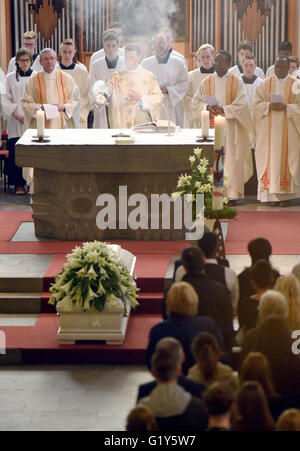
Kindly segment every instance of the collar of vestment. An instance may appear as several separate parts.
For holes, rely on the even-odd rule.
[[[281,83],[286,82],[288,78],[289,75],[288,75],[284,78],[280,79],[275,75],[276,82],[277,81]]]
[[[34,62],[37,58],[38,56],[39,55],[35,53],[32,57],[33,59]]]
[[[224,80],[228,78],[229,74],[229,72],[226,73],[223,77],[219,77],[219,76],[215,71],[215,74],[216,78],[220,80]]]
[[[166,56],[162,57],[162,58],[157,55],[156,56],[158,63],[159,64],[167,64],[171,55],[171,54],[173,50],[174,49],[170,49],[167,54]]]
[[[253,77],[249,79],[250,78],[246,78],[244,75],[242,78],[244,83],[247,84],[253,84],[256,80],[258,78],[255,74]]]
[[[137,65],[139,66],[135,69],[131,70],[126,67],[126,71],[130,73],[137,73],[140,69],[140,65]]]
[[[66,66],[62,64],[64,63],[60,62],[59,65],[62,70],[74,70],[76,66],[76,63],[72,63],[70,66]]]
[[[31,68],[26,72],[23,72],[19,67],[18,69],[18,74],[22,77],[30,77],[32,75],[33,71]]]
[[[108,69],[115,69],[117,66],[119,60],[119,56],[117,54],[117,57],[113,60],[109,60],[106,55],[105,58]]]
[[[206,74],[211,73],[211,74],[215,72],[215,68],[213,64],[210,69],[207,69],[202,66],[200,68],[200,72],[204,74]]]
[[[241,74],[243,74],[243,69],[241,65],[239,63],[237,66]]]
[[[43,72],[44,75],[46,80],[56,79],[56,69],[54,69],[52,73],[48,73],[44,71]]]

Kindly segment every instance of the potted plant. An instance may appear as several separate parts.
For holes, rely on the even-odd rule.
[[[67,261],[60,275],[56,279],[50,290],[52,294],[49,303],[56,306],[60,319],[60,328],[58,332],[58,338],[61,343],[73,343],[77,340],[103,340],[112,344],[122,343],[125,337],[131,307],[137,307],[137,289],[133,274],[136,258],[130,253],[118,246],[111,246],[104,243],[95,241],[95,242],[86,243],[81,247],[76,247],[71,254],[67,256]]]

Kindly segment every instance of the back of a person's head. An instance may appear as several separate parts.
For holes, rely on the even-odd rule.
[[[278,279],[274,289],[278,291],[284,295],[287,301],[288,307],[288,324],[292,330],[298,330],[300,327],[300,283],[296,276],[292,274],[288,274],[290,275],[282,276]]]
[[[168,382],[173,380],[177,378],[179,370],[181,369],[182,357],[178,352],[170,352],[169,350],[160,348],[155,350],[151,360],[151,369],[153,374],[157,380],[164,382]]]
[[[258,323],[261,324],[267,319],[271,316],[277,316],[281,318],[286,321],[288,317],[288,304],[285,296],[281,293],[277,291],[273,290],[269,290],[264,293],[260,300],[259,307],[259,319]]]
[[[217,368],[217,362],[221,355],[221,351],[218,343],[215,337],[211,333],[207,332],[200,332],[194,339],[192,343],[192,351],[195,359],[197,363],[201,368],[203,375],[206,380],[210,380],[216,372]]]
[[[274,422],[270,412],[265,394],[260,384],[254,381],[246,382],[242,385],[237,394],[236,407],[236,412],[233,421],[233,430],[238,431],[270,431],[274,430]]]
[[[296,409],[289,409],[282,413],[277,422],[276,429],[276,431],[289,432],[300,432],[300,411]]]
[[[270,398],[276,394],[273,382],[271,370],[269,363],[267,359],[262,353],[257,352],[253,352],[248,354],[243,363],[240,370],[240,383],[242,384],[248,381],[255,381],[260,383],[267,397]]]
[[[217,382],[213,384],[209,387],[204,395],[204,399],[206,407],[207,412],[209,416],[219,416],[227,414],[231,409],[233,403],[235,399],[235,396],[229,384]]]
[[[168,292],[166,302],[167,312],[168,316],[175,314],[185,316],[187,317],[192,316],[196,316],[198,311],[198,296],[196,292],[193,287],[189,283],[183,282],[179,282],[172,285]]]
[[[129,414],[127,418],[126,431],[131,432],[144,432],[157,431],[158,429],[157,425],[156,420],[152,412],[147,406],[143,405],[139,405],[133,409]]]
[[[205,258],[209,259],[210,258],[214,258],[216,254],[218,246],[218,237],[215,233],[211,232],[204,234],[203,238],[198,241],[198,246],[203,252],[205,256]]]
[[[183,349],[181,343],[176,339],[172,337],[167,337],[158,341],[155,348],[155,351],[159,351],[162,350],[168,352],[169,354],[179,358],[183,355]]]
[[[272,254],[272,247],[270,243],[267,239],[259,237],[249,242],[248,247],[248,251],[252,260],[252,264],[253,264],[260,260],[266,260],[268,261]]]
[[[251,280],[255,285],[255,287],[259,289],[263,289],[272,288],[274,284],[274,278],[273,269],[271,265],[268,261],[264,260],[259,260],[254,264],[250,270],[250,276]]]
[[[200,248],[196,247],[191,247],[187,248],[183,251],[181,259],[184,266],[188,273],[193,272],[200,272],[204,270],[205,264],[205,259],[203,251]]]

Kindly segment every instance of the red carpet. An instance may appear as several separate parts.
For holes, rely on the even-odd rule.
[[[273,249],[273,254],[278,255],[291,255],[300,254],[300,212],[289,211],[247,212],[242,211],[238,213],[238,218],[234,221],[230,221],[226,245],[226,250],[228,255],[240,255],[247,254],[247,245],[250,240],[257,237],[265,237],[271,242]]]

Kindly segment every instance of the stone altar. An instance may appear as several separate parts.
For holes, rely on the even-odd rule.
[[[100,208],[95,205],[99,194],[112,194],[118,200],[120,186],[128,186],[128,197],[136,193],[144,194],[149,199],[152,194],[170,194],[176,191],[179,176],[190,171],[189,157],[195,147],[203,148],[203,155],[213,162],[213,142],[201,144],[196,142],[200,130],[180,130],[171,137],[161,133],[134,133],[130,130],[65,129],[67,130],[46,130],[50,138],[50,143],[32,143],[32,137],[37,134],[35,130],[27,130],[16,146],[16,164],[22,167],[34,167],[34,193],[32,197],[32,205],[36,236],[54,238],[60,240],[80,241],[87,240],[184,240],[184,231],[175,230],[172,224],[170,230],[99,230],[96,224],[96,218]],[[128,134],[135,139],[135,143],[127,145],[116,145],[113,136],[121,132]]]

